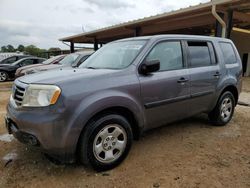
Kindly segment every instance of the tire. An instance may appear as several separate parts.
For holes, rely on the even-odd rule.
[[[216,125],[217,126],[223,126],[227,124],[232,118],[234,113],[235,105],[235,100],[234,95],[229,91],[225,91],[220,97],[215,107],[212,112],[209,113],[209,118],[212,124]]]
[[[111,169],[119,165],[126,157],[131,147],[133,139],[132,129],[127,119],[120,115],[111,113],[111,114],[105,115],[94,119],[88,124],[82,133],[80,137],[78,148],[79,159],[81,163],[87,166],[91,166],[93,168],[97,171],[103,171]]]
[[[0,71],[0,82],[4,82],[8,80],[9,76],[7,72],[3,71]]]

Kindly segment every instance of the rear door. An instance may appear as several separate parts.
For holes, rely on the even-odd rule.
[[[186,67],[185,55],[183,53],[183,43],[177,40],[175,41],[163,41],[156,44],[145,58],[145,61],[156,60],[160,60],[160,70],[149,75],[139,75],[140,85],[141,83],[141,89],[142,101],[144,105],[145,109],[145,113],[146,121],[147,126],[146,129],[156,127],[175,120],[186,117],[187,108],[190,95],[189,86],[189,73]]]
[[[190,89],[192,105],[190,105],[189,112],[189,116],[197,113],[209,111],[212,103],[213,105],[216,92],[217,85],[220,78],[220,68],[218,64],[217,65],[217,60],[212,42],[208,41],[186,41],[186,46],[188,54],[188,65],[190,73]]]

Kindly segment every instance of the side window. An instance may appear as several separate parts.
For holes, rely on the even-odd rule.
[[[212,64],[212,60],[211,59],[209,45],[211,43],[205,42],[200,42],[194,41],[196,42],[190,41],[187,42],[188,46],[189,56],[190,67],[194,68],[197,67],[208,66]]]
[[[87,56],[82,57],[79,62],[80,64],[84,62],[90,55],[85,55]]]
[[[183,68],[183,60],[181,42],[179,41],[169,41],[167,42],[162,42],[157,44],[150,52],[146,58],[146,61],[155,60],[159,60],[160,62],[160,71],[174,70]]]
[[[31,59],[27,59],[21,62],[20,63],[21,66],[24,66],[33,64],[33,60]]]
[[[77,67],[81,65],[90,55],[86,55],[80,58],[81,59],[77,58],[80,60],[76,60],[76,61],[72,63],[72,67]]]
[[[226,64],[232,64],[237,62],[236,56],[232,45],[229,43],[224,42],[220,42],[220,46],[223,54],[224,60]]]
[[[37,63],[42,63],[44,60],[45,59],[38,59]]]
[[[2,64],[10,64],[15,62],[16,61],[16,57],[15,56],[13,57],[8,58],[2,62],[4,63]]]

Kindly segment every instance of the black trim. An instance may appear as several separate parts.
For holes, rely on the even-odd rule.
[[[202,92],[196,93],[191,95],[191,98],[199,97],[212,94],[215,92],[211,91],[204,91],[206,92]]]
[[[184,96],[182,96],[174,98],[164,100],[153,102],[148,103],[144,105],[146,109],[147,109],[160,106],[163,105],[175,102],[177,102],[188,99],[189,98],[191,97],[188,95]]]
[[[172,103],[182,101],[188,99],[204,96],[209,95],[215,93],[212,91],[204,91],[206,92],[201,92],[191,95],[192,96],[187,95],[174,98],[164,100],[153,102],[148,103],[144,104],[144,107],[147,109],[156,107]]]

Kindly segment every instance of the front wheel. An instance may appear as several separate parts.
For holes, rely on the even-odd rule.
[[[108,170],[113,168],[117,166],[124,160],[128,153],[130,149],[133,140],[132,131],[131,127],[128,121],[123,116],[116,114],[109,114],[95,119],[89,123],[84,131],[81,136],[79,146],[79,152],[80,160],[83,164],[92,166],[95,170],[99,171]]]
[[[228,91],[227,91],[223,93],[219,99],[217,104],[213,111],[209,113],[209,118],[214,125],[222,126],[225,125],[231,120],[234,113],[235,103],[235,99],[232,93]]]
[[[0,71],[0,82],[3,82],[7,80],[8,78],[8,74],[4,71]]]

